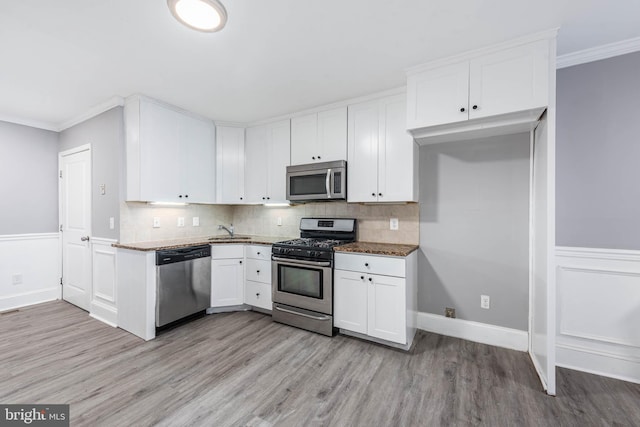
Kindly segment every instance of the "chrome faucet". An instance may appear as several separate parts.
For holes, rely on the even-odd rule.
[[[225,230],[230,234],[230,237],[233,237],[234,235],[234,229],[233,224],[230,224],[230,226],[228,229],[226,226],[222,225],[218,225],[218,230],[224,229]]]

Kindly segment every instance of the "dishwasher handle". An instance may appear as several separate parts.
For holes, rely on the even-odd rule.
[[[194,246],[183,248],[162,250],[156,251],[156,264],[157,266],[174,263],[188,261],[195,259],[203,258],[211,256],[211,245],[201,245],[199,246]]]

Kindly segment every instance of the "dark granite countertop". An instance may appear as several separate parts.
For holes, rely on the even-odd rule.
[[[290,237],[260,236],[239,235],[232,238],[224,236],[205,236],[155,241],[124,243],[116,243],[111,246],[118,248],[141,251],[152,251],[181,248],[191,246],[210,244],[261,244],[270,245],[276,242],[290,239]]]
[[[334,252],[343,252],[382,255],[389,256],[405,257],[419,248],[419,245],[405,244],[382,243],[366,242],[355,242],[334,247]]]

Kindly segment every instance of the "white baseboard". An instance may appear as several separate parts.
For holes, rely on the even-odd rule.
[[[60,286],[44,289],[6,296],[0,297],[0,312],[11,310],[27,306],[60,299]]]
[[[114,308],[96,301],[92,301],[90,305],[90,316],[95,319],[107,324],[113,327],[117,327],[117,310]]]
[[[427,331],[439,334],[481,343],[524,352],[528,351],[528,333],[524,331],[460,319],[450,318],[439,315],[422,312],[418,312],[418,328]]]
[[[557,247],[556,252],[558,304],[556,348],[558,366],[637,383],[640,383],[640,339],[637,332],[637,326],[640,322],[640,251],[565,247]]]

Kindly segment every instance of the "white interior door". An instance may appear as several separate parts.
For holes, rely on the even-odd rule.
[[[62,251],[63,299],[85,310],[89,310],[91,287],[91,250],[89,238],[91,232],[91,149],[87,146],[77,150],[61,153],[60,158],[60,218],[62,241]]]
[[[536,128],[532,148],[532,246],[531,255],[530,336],[529,353],[545,389],[549,395],[556,395],[555,358],[556,291],[554,254],[555,242],[555,161],[554,138],[549,133],[549,125],[546,116]]]

